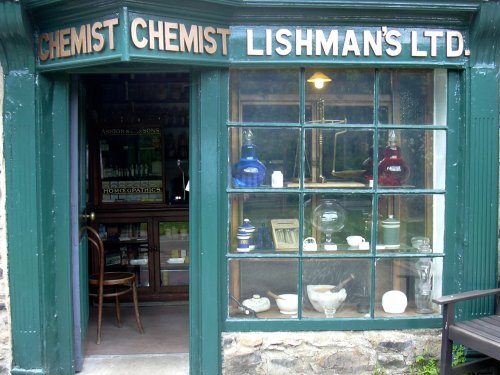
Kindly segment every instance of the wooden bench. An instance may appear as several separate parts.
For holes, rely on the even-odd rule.
[[[441,375],[460,374],[467,372],[472,372],[487,368],[491,369],[493,374],[500,374],[500,316],[494,315],[474,319],[455,322],[455,304],[462,301],[500,294],[500,289],[488,289],[490,290],[473,291],[456,294],[433,299],[434,302],[443,306],[442,342],[440,372]],[[454,342],[461,344],[468,348],[483,354],[488,357],[459,365],[452,368],[452,348]]]

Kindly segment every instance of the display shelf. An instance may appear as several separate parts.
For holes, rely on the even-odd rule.
[[[361,319],[370,317],[370,312],[363,313],[359,313],[354,303],[350,305],[342,306],[335,312],[332,318],[326,318],[325,314],[309,308],[305,308],[302,313],[302,319],[336,319],[357,318]],[[438,309],[432,313],[426,314],[417,313],[415,307],[407,307],[403,313],[386,313],[381,306],[377,305],[374,311],[374,315],[377,317],[390,318],[408,318],[418,316],[427,316],[425,317],[440,316]],[[256,313],[256,319],[296,319],[299,314],[292,314],[290,315],[281,313],[275,303],[276,302],[271,302],[271,307],[268,311]],[[236,309],[233,305],[230,310],[230,316],[233,318],[254,318],[250,315],[246,315]]]

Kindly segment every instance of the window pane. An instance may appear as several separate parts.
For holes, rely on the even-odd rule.
[[[379,186],[384,187],[392,186],[397,187],[433,189],[445,189],[446,139],[446,131],[410,130],[395,130],[391,129],[379,131],[379,161],[378,166]]]
[[[370,248],[372,205],[372,196],[367,194],[311,194],[304,197],[304,234],[305,244],[304,251],[314,251],[309,244],[313,239],[316,244],[317,251],[326,252],[333,251],[351,253],[368,253]]]
[[[373,124],[373,97],[374,79],[375,75],[373,70],[341,70],[324,69],[320,70],[306,70],[305,74],[306,80],[306,111],[305,116],[306,122],[319,123]],[[323,79],[323,87],[319,82]]]
[[[229,263],[229,271],[230,281],[228,313],[230,317],[247,318],[297,318],[298,308],[297,281],[298,277],[298,264],[296,260],[267,260],[262,259],[238,260],[232,259]],[[247,315],[239,304],[244,305],[257,312],[255,316],[251,311]],[[282,297],[278,299],[269,296],[268,291]]]
[[[420,238],[425,237],[433,253],[442,253],[444,240],[444,195],[383,195],[379,197],[378,206],[378,227],[377,252],[406,252],[415,253],[420,251],[420,246],[415,238]]]
[[[276,193],[268,194],[246,193],[244,194],[230,194],[229,198],[230,206],[229,219],[230,227],[228,243],[230,252],[272,252],[276,251],[297,252],[299,247],[299,196],[295,194],[288,194]]]
[[[229,128],[230,147],[229,164],[230,178],[229,185],[235,188],[280,187],[286,188],[290,182],[296,181],[289,186],[297,186],[296,180],[300,174],[300,152],[299,144],[300,132],[298,128]],[[281,178],[283,184],[272,184],[273,172],[281,172]]]
[[[365,259],[359,260],[339,260],[316,259],[314,260],[304,260],[303,265],[303,316],[313,318],[363,317],[370,312],[370,261]]]
[[[446,76],[445,71],[423,70],[385,70],[380,73],[379,108],[378,112],[380,124],[430,125],[446,125]]]
[[[413,258],[385,259],[379,259],[376,264],[376,303],[375,316],[403,316],[439,314],[439,307],[431,302],[432,299],[440,295],[441,286],[436,284],[441,278],[442,269],[440,260],[422,257],[417,259]]]
[[[305,145],[304,174],[305,178],[304,185],[307,188],[363,188],[368,187],[369,178],[372,172],[373,130],[359,130],[340,128],[331,129],[319,128],[311,128],[305,130]]]
[[[249,69],[247,70],[232,70],[230,73],[230,120],[235,122],[294,123],[299,123],[299,70],[285,70]]]

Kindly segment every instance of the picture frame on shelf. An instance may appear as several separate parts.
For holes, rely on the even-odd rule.
[[[272,219],[271,222],[272,234],[276,252],[277,251],[298,251],[299,245],[299,223],[298,219]]]

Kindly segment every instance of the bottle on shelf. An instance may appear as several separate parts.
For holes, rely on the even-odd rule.
[[[395,130],[389,130],[388,144],[385,150],[383,159],[379,162],[378,169],[378,180],[380,185],[387,186],[402,186],[408,179],[410,174],[410,170],[407,164],[401,157],[401,151],[396,142]]]
[[[243,130],[243,144],[241,148],[241,152],[240,161],[234,165],[232,171],[234,187],[258,187],[263,183],[266,172],[266,168],[258,159],[255,146],[253,142],[253,134],[251,130]]]

